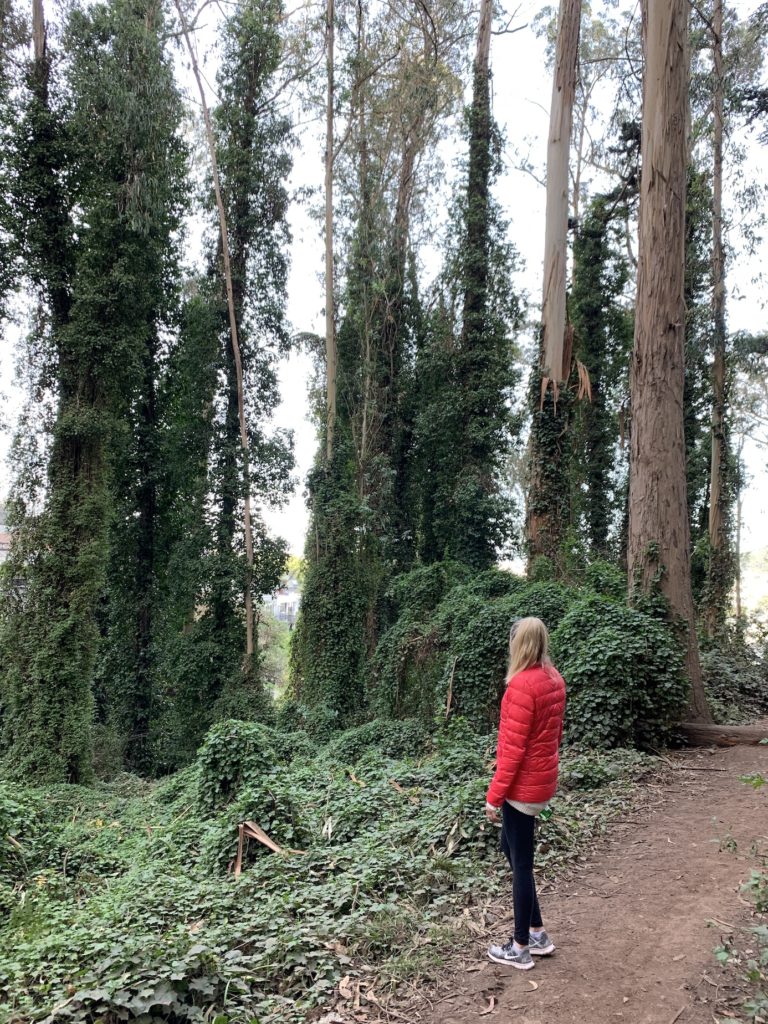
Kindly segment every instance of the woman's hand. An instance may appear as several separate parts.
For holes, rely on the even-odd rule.
[[[499,813],[500,809],[487,802],[486,803],[485,811],[486,817],[491,823],[498,824],[500,821],[500,815]]]

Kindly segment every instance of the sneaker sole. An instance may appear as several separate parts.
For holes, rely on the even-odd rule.
[[[534,968],[535,964],[531,961],[530,963],[521,963],[506,959],[494,957],[492,954],[488,953],[488,958],[493,962],[505,966],[510,966],[517,969],[526,970]]]
[[[529,948],[529,952],[530,952],[532,956],[547,956],[552,954],[556,950],[556,946],[552,943],[548,946],[540,949],[538,948]]]

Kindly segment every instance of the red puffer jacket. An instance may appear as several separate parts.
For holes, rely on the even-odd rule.
[[[487,794],[487,803],[500,808],[507,799],[527,803],[539,803],[547,801],[554,795],[557,783],[560,742],[562,738],[565,703],[565,684],[557,669],[537,665],[513,675],[502,700],[498,740],[496,770]]]

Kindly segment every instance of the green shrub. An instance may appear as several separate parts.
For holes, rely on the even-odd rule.
[[[427,720],[433,717],[436,687],[443,666],[448,631],[436,627],[434,623],[424,624],[408,613],[404,615],[386,632],[377,646],[370,666],[369,687],[371,703],[380,716],[395,718],[420,717]]]
[[[525,578],[495,567],[478,574],[472,581],[467,584],[466,592],[484,598],[493,599],[519,592],[530,585]]]
[[[405,614],[422,619],[430,615],[437,607],[446,595],[456,586],[468,582],[472,577],[472,570],[462,563],[453,561],[444,561],[416,568],[395,578],[386,594],[395,618]]]
[[[574,751],[567,748],[561,761],[559,783],[562,789],[573,791],[589,791],[601,788],[615,782],[628,780],[636,781],[649,770],[653,763],[652,759],[634,749],[616,749],[609,752],[596,750],[582,751]]]
[[[270,731],[270,736],[279,761],[283,763],[289,763],[296,758],[305,758],[313,756],[316,752],[317,745],[304,730],[282,732],[276,729]]]
[[[210,729],[198,754],[197,761],[199,773],[197,795],[198,805],[202,811],[211,812],[232,801],[246,784],[253,784],[276,765],[278,756],[271,731],[259,723],[236,720],[228,720],[215,725]]]
[[[521,617],[534,616],[540,618],[550,632],[555,630],[578,595],[574,590],[552,582],[537,582],[526,585],[511,596],[509,606],[512,617]]]
[[[606,560],[599,559],[587,565],[583,578],[585,587],[593,593],[621,601],[626,600],[628,587],[626,574],[615,564]]]
[[[447,661],[439,685],[438,704],[447,703],[449,688],[453,708],[481,732],[486,731],[498,721],[498,711],[505,683],[511,622],[518,617],[539,616],[550,630],[560,622],[571,600],[568,590],[554,583],[535,583],[516,589],[507,596],[474,607],[463,621],[457,618],[451,637]]]
[[[305,731],[283,732],[252,721],[229,720],[217,724],[210,729],[198,754],[196,765],[198,807],[205,812],[213,812],[235,799],[245,787],[257,785],[260,779],[271,772],[278,764],[288,764],[295,758],[309,758],[316,752],[317,746]]]
[[[254,821],[277,843],[286,848],[302,847],[309,841],[309,832],[304,823],[301,787],[295,784],[288,769],[279,767],[251,784],[246,784],[235,800],[219,813],[205,831],[201,853],[201,864],[209,871],[220,873],[227,869],[236,856],[239,836],[238,825],[245,821]],[[249,840],[245,863],[252,863],[257,856],[275,856],[257,841]]]
[[[768,711],[768,666],[751,647],[745,644],[735,644],[728,646],[701,650],[702,675],[709,703],[716,720],[726,723],[742,723],[764,716]]]
[[[422,720],[389,720],[377,719],[363,725],[346,730],[333,738],[324,749],[324,755],[343,764],[353,765],[372,750],[392,758],[400,758],[422,755],[431,745],[431,733]]]
[[[566,727],[568,739],[596,748],[629,747],[649,748],[666,742],[682,711],[687,693],[687,685],[683,676],[680,650],[672,629],[661,621],[599,596],[590,596],[580,601],[567,613],[552,637],[553,658],[569,685]]]
[[[31,851],[30,840],[36,831],[37,808],[19,791],[19,787],[0,782],[0,886],[11,887],[27,873]]]
[[[534,559],[529,571],[528,578],[533,582],[545,582],[554,580],[557,575],[556,569],[553,561],[547,555],[539,555]]]
[[[305,729],[306,724],[305,715],[306,710],[292,695],[284,695],[277,700],[275,706],[275,728],[282,732],[291,732]]]
[[[527,583],[523,578],[498,570],[490,570],[479,574],[470,582],[455,586],[445,597],[428,620],[423,621],[407,613],[382,637],[372,662],[371,683],[374,703],[381,715],[398,717],[403,715],[430,718],[447,706],[449,689],[453,712],[465,716],[479,732],[489,729],[498,718],[498,708],[504,684],[510,626],[515,617],[538,616],[551,630],[557,626],[573,599],[573,593],[558,584],[549,582]]]

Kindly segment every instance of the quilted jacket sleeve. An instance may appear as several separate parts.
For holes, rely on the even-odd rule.
[[[497,751],[496,769],[486,797],[488,803],[496,807],[502,806],[510,790],[525,755],[527,743],[533,725],[535,710],[535,700],[533,694],[526,688],[509,684],[502,701]]]

